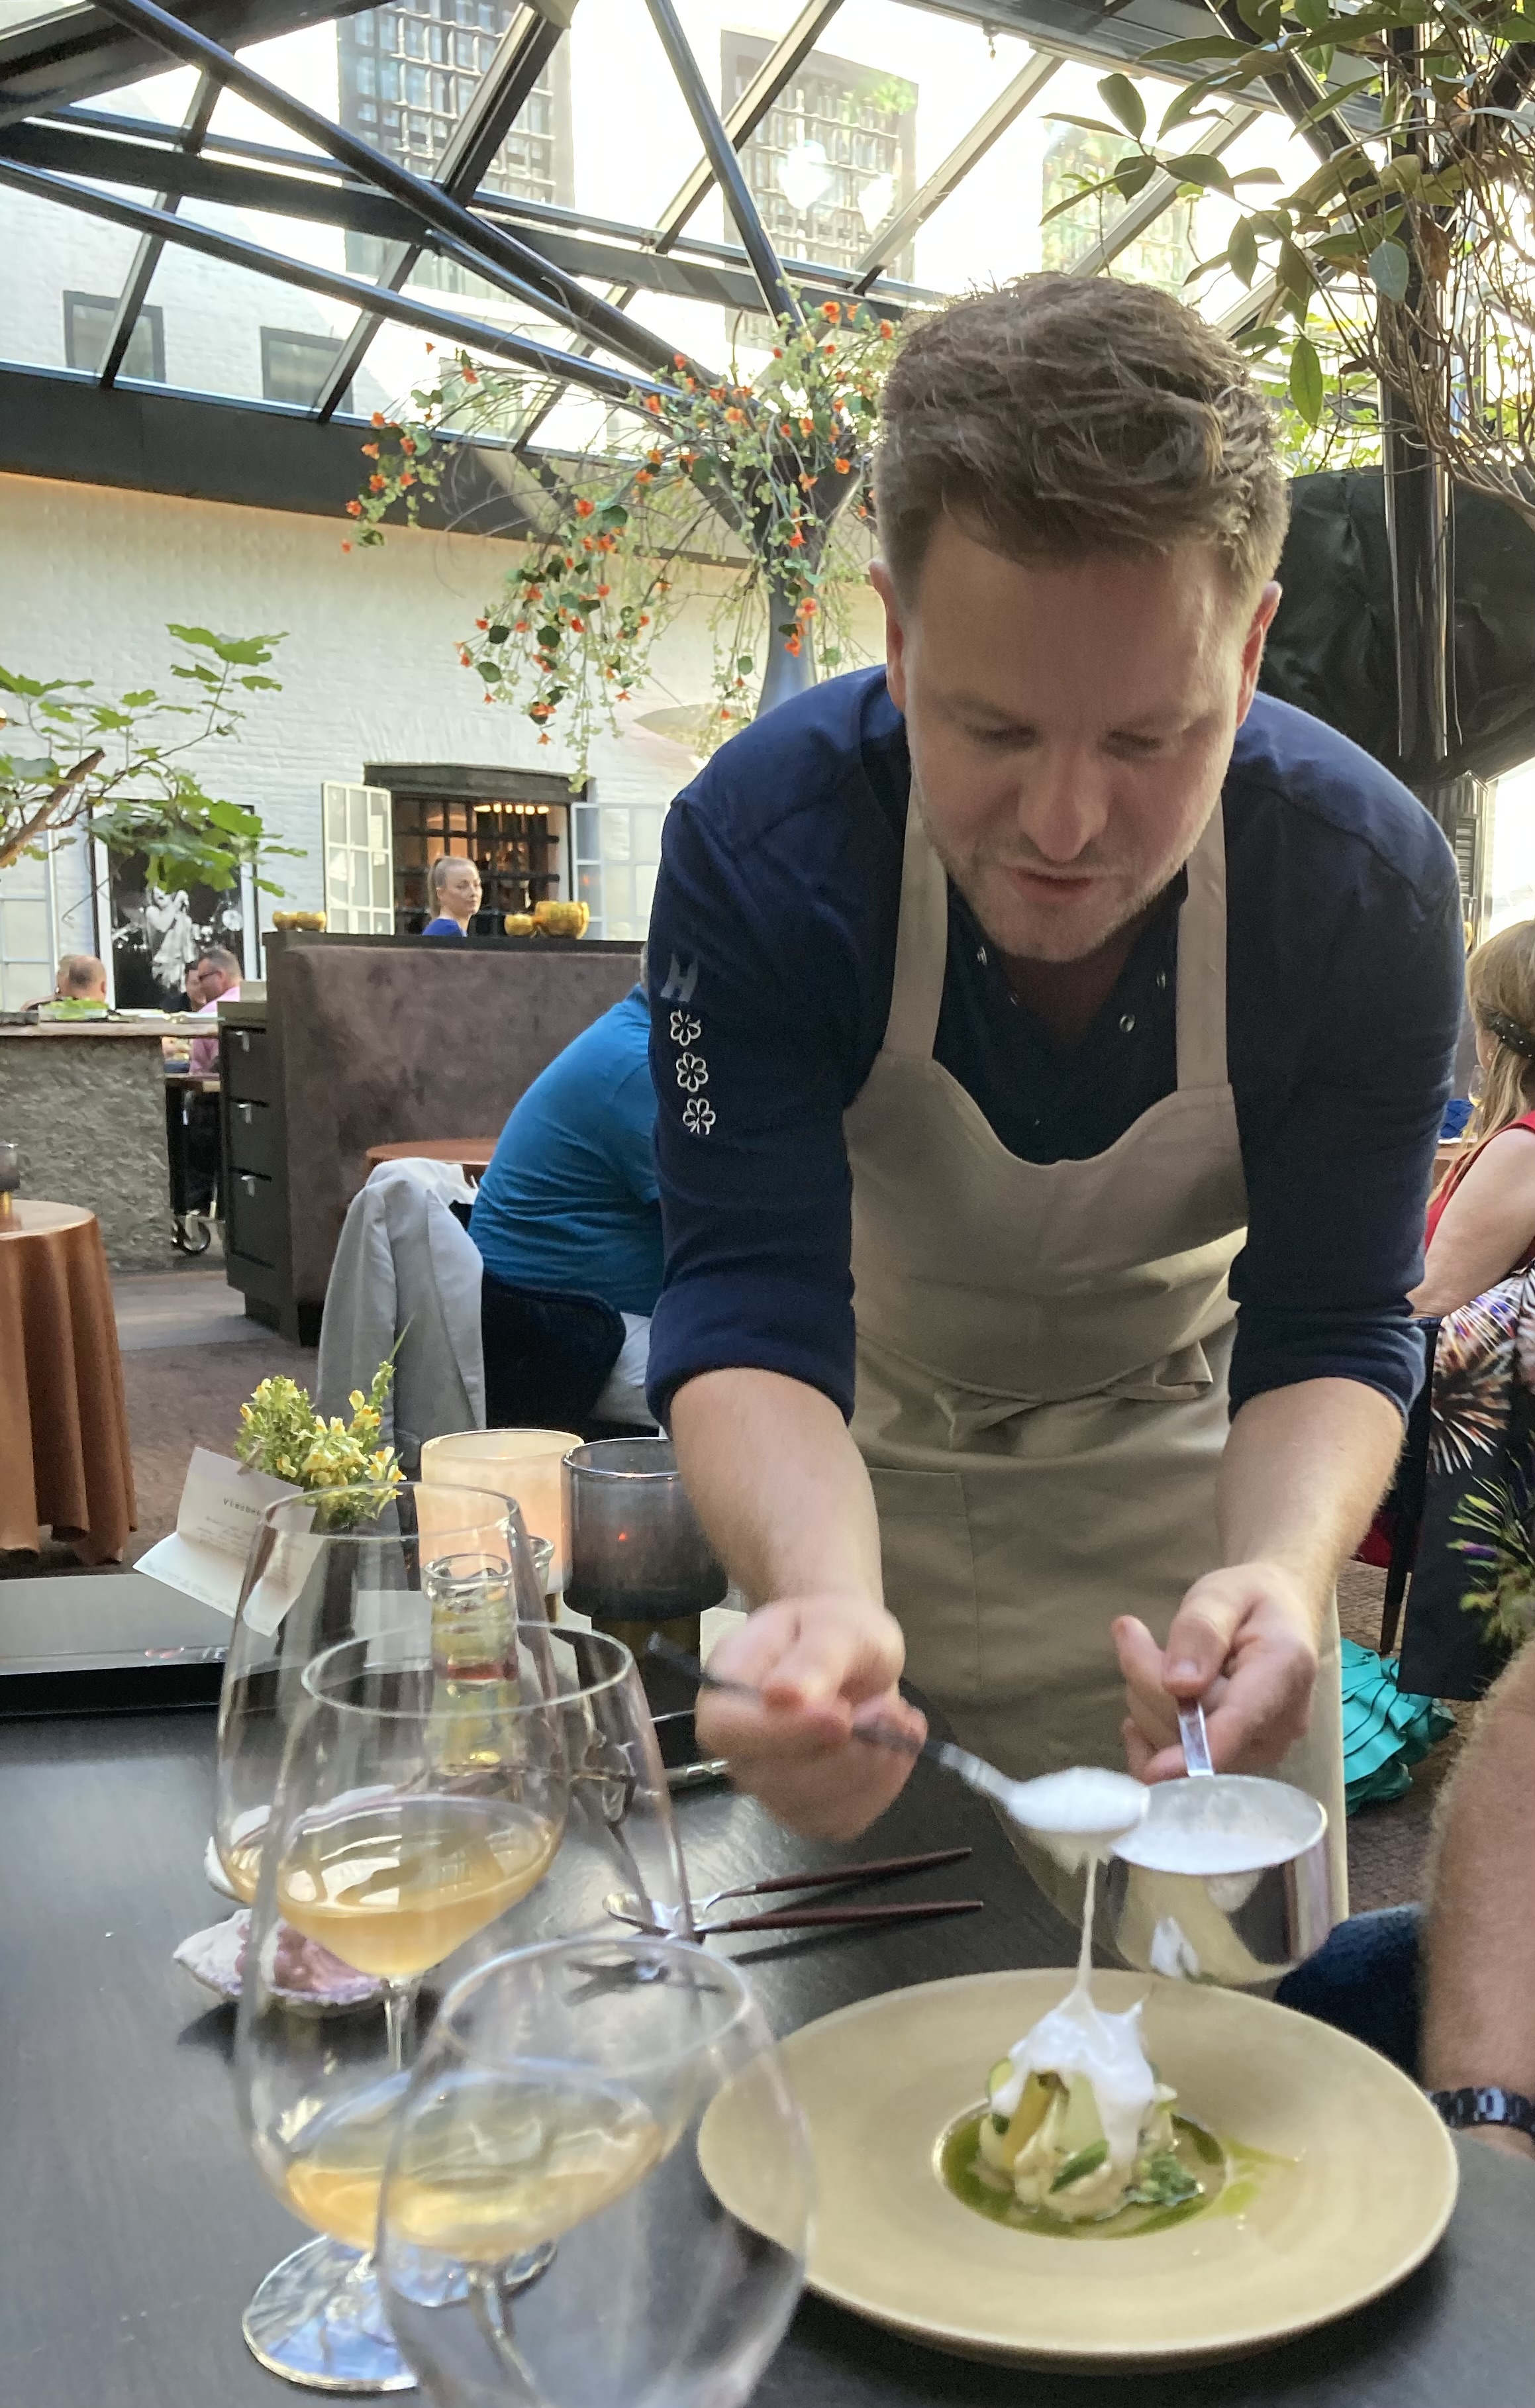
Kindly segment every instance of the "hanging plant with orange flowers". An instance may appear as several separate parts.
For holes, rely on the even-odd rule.
[[[481,679],[486,697],[520,706],[547,743],[558,727],[582,777],[592,740],[644,678],[653,641],[680,604],[678,559],[718,551],[719,520],[744,544],[746,557],[712,612],[714,684],[705,750],[753,716],[763,639],[796,655],[815,644],[821,665],[835,669],[847,656],[849,601],[863,574],[861,551],[847,530],[869,517],[868,457],[884,382],[897,349],[897,329],[863,303],[827,301],[802,325],[780,319],[768,359],[751,374],[703,384],[679,353],[676,384],[633,401],[646,438],[626,457],[594,448],[574,459],[540,496],[545,520],[459,647],[461,663]],[[449,359],[437,387],[413,394],[411,412],[375,418],[365,489],[348,507],[360,544],[380,544],[391,516],[417,523],[423,498],[439,498],[455,443],[523,422],[533,395],[520,373],[458,354]]]

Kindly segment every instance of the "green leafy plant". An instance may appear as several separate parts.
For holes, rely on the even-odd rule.
[[[654,638],[682,598],[681,561],[703,554],[725,563],[730,579],[713,611],[714,692],[702,750],[752,717],[763,638],[797,659],[816,639],[824,666],[839,666],[848,646],[847,597],[863,566],[854,546],[836,538],[845,505],[854,523],[868,517],[868,452],[884,381],[897,349],[897,329],[864,304],[826,302],[802,325],[780,319],[768,359],[750,380],[734,368],[721,382],[703,385],[678,354],[678,384],[633,401],[645,438],[630,453],[593,449],[546,474],[528,500],[538,529],[460,646],[460,662],[481,678],[486,696],[522,708],[547,742],[557,716],[583,777],[592,739],[644,676]],[[362,545],[380,543],[391,512],[415,522],[423,500],[441,495],[455,443],[466,435],[526,423],[538,397],[518,374],[455,354],[434,388],[412,395],[413,415],[375,419],[376,435],[363,449],[373,464],[363,491],[349,506]]]
[[[79,826],[114,853],[146,854],[149,882],[163,890],[194,883],[227,890],[246,865],[294,849],[274,845],[255,812],[208,792],[187,757],[210,742],[236,738],[245,715],[239,695],[280,691],[279,680],[263,673],[280,637],[228,638],[204,628],[172,624],[168,630],[184,656],[172,664],[171,675],[197,691],[179,701],[145,687],[104,700],[90,679],[35,679],[0,666],[0,868],[44,847],[50,838]]]
[[[1160,173],[1171,178],[1180,198],[1218,193],[1238,208],[1223,250],[1195,269],[1196,280],[1227,269],[1253,296],[1252,318],[1237,338],[1267,369],[1299,428],[1371,437],[1370,393],[1381,382],[1400,397],[1416,429],[1463,481],[1535,519],[1535,12],[1479,0],[1237,0],[1243,36],[1218,27],[1149,53],[1144,64],[1190,76],[1151,132],[1142,95],[1127,76],[1112,74],[1097,85],[1109,120],[1076,120],[1123,145],[1096,189],[1133,200]],[[1329,153],[1289,184],[1272,168],[1232,172],[1206,141],[1217,112],[1284,83],[1296,106],[1297,126]]]
[[[265,1379],[241,1409],[236,1452],[242,1464],[293,1484],[321,1500],[321,1527],[346,1528],[379,1512],[403,1477],[394,1448],[379,1446],[383,1407],[395,1376],[392,1358],[380,1364],[366,1398],[360,1389],[351,1392],[351,1421],[323,1417],[315,1411],[308,1391],[284,1375]]]

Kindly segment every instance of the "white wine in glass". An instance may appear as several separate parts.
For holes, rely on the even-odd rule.
[[[737,2408],[748,2399],[792,2312],[801,2286],[812,2188],[807,2136],[766,2027],[739,1970],[681,1942],[595,1935],[510,1952],[468,1973],[445,1997],[399,2107],[379,2217],[380,2278],[392,2327],[434,2408]],[[721,2191],[710,2186],[712,2166],[728,2170]]]
[[[282,1919],[360,1971],[400,1984],[417,1979],[525,1896],[543,1876],[558,1846],[563,1817],[499,1796],[391,1796],[309,1818],[293,1833],[277,1870],[277,1908]]]
[[[540,1612],[535,1623],[506,1619],[492,1679],[466,1679],[396,1627],[347,1641],[312,1659],[302,1675],[308,1704],[293,1725],[260,1844],[262,1867],[246,1956],[236,2057],[241,2107],[256,2162],[285,2204],[323,2237],[286,2260],[263,2282],[245,2315],[245,2339],[264,2366],[302,2386],[378,2392],[411,2385],[380,2309],[370,2257],[384,2162],[404,2089],[415,1984],[529,1895],[555,1857],[567,1809],[569,1701],[556,1682],[549,1628]],[[383,2005],[328,2016],[284,1986],[281,1966],[294,1932],[384,1986]]]

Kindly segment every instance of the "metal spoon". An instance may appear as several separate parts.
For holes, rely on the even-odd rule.
[[[1064,1784],[1074,1777],[1069,1773],[1044,1775],[1029,1782],[1011,1779],[974,1754],[947,1741],[914,1740],[889,1724],[865,1720],[855,1725],[852,1735],[865,1742],[929,1761],[993,1801],[1007,1816],[1048,1844],[1076,1853],[1097,1851],[1134,1830],[1146,1815],[1150,1792],[1127,1774],[1094,1770],[1093,1782],[1096,1794],[1089,1814],[1073,1821]],[[762,1692],[749,1685],[712,1675],[699,1662],[655,1633],[648,1641],[647,1655],[701,1686],[763,1702]]]

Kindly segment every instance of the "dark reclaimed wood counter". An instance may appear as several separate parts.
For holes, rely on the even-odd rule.
[[[239,2336],[239,2315],[258,2278],[302,2236],[260,2181],[237,2131],[229,2065],[234,2017],[226,2008],[206,2009],[170,1953],[185,1935],[225,1912],[201,1876],[211,1802],[213,1713],[208,1709],[0,1723],[0,1922],[7,1952],[0,2011],[7,2102],[0,2170],[0,2395],[7,2408],[276,2408],[297,2398],[251,2361]],[[1419,2273],[1367,2311],[1254,2359],[1150,2377],[1084,2378],[975,2364],[931,2353],[809,2298],[756,2395],[761,2408],[1535,2408],[1535,2164],[1527,2167],[1465,2140],[1461,2200],[1446,2240]],[[970,1863],[911,1885],[911,1895],[941,1895],[955,1878],[989,1901],[986,1913],[933,1928],[730,1942],[781,2031],[888,1987],[968,1971],[1065,1961],[1071,1937],[1032,1888],[987,1811],[922,1768],[860,1853],[887,1854],[968,1841]],[[847,1854],[783,1835],[749,1800],[701,1791],[678,1801],[691,1872],[700,1892],[771,1869],[798,1869]]]

